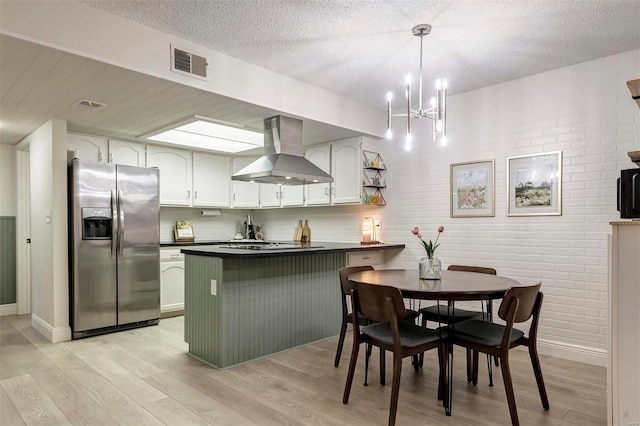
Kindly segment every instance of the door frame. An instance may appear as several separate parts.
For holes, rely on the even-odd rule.
[[[31,295],[32,291],[31,278],[31,265],[30,244],[26,242],[30,237],[30,155],[29,151],[30,143],[30,137],[27,137],[17,144],[15,149],[16,159],[16,181],[17,185],[16,198],[16,208],[17,212],[16,219],[16,302],[18,315],[30,314],[32,310],[31,305]]]

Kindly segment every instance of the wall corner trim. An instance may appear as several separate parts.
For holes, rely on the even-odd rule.
[[[32,327],[40,333],[48,340],[52,343],[62,342],[71,340],[71,330],[69,326],[57,327],[53,327],[34,314],[32,314],[32,319],[31,323]]]

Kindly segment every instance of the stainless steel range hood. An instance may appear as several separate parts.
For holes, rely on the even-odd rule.
[[[247,181],[275,184],[296,185],[333,182],[333,178],[328,174],[303,157],[304,153],[302,137],[302,121],[294,118],[281,115],[264,119],[264,151],[265,155],[239,171],[232,176],[232,180]]]

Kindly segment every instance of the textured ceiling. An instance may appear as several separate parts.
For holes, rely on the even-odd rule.
[[[416,80],[419,67],[419,39],[411,35],[411,29],[415,24],[426,23],[433,25],[432,33],[425,38],[425,85],[431,86],[437,77],[449,78],[450,95],[634,49],[640,48],[640,0],[551,0],[381,1],[369,0],[76,0],[83,3],[240,59],[379,107],[385,108],[384,94],[390,89],[400,93],[405,73],[411,72]]]

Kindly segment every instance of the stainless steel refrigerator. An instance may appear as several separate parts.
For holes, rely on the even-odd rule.
[[[159,323],[160,311],[159,218],[159,170],[155,168],[145,168],[86,161],[74,159],[69,169],[69,258],[71,326],[73,339],[124,329]]]

